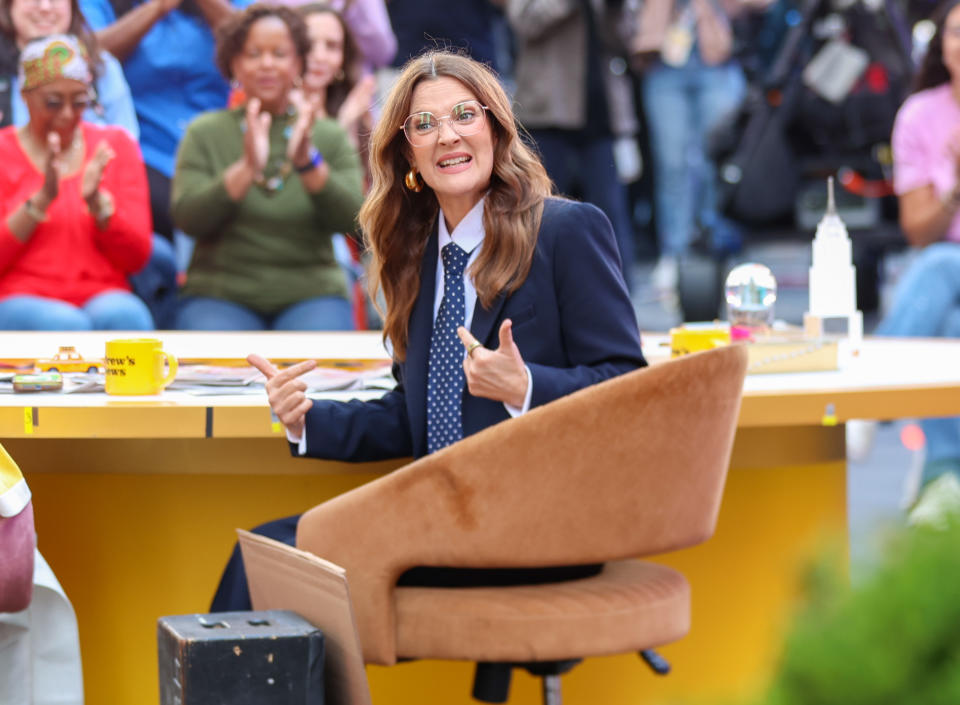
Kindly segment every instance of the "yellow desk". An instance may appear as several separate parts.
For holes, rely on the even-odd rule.
[[[393,469],[398,461],[356,466],[289,458],[284,438],[274,431],[263,395],[196,397],[177,391],[153,398],[108,398],[103,395],[0,395],[0,438],[24,470],[33,491],[40,546],[78,610],[88,702],[97,705],[157,703],[155,622],[162,615],[205,611],[234,539],[232,530],[297,512]],[[827,542],[846,546],[846,489],[843,422],[850,418],[889,418],[960,413],[960,344],[942,342],[868,341],[843,372],[748,377],[732,465],[716,536],[702,547],[667,556],[662,560],[685,571],[693,585],[693,630],[686,639],[662,651],[675,667],[669,678],[656,678],[634,655],[589,659],[563,679],[570,703],[661,703],[694,695],[709,703],[755,690],[773,670],[781,638],[799,591],[804,562]],[[162,334],[167,350],[189,358],[201,344],[209,356],[236,356],[255,351],[275,357],[372,358],[384,355],[376,334]],[[471,665],[424,662],[368,670],[375,703],[470,703]],[[0,338],[1,357],[44,355],[71,341],[86,357],[100,354],[105,334],[86,334],[67,341],[62,333]],[[510,703],[539,703],[538,685],[532,678],[517,674]]]

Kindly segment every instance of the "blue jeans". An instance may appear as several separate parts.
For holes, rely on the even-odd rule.
[[[897,287],[892,309],[875,330],[878,335],[904,337],[937,337],[960,338],[960,244],[942,242],[930,245],[922,250],[903,276]],[[960,417],[923,419],[921,423],[926,439],[926,459],[928,466],[933,461],[951,460],[960,461]],[[929,477],[925,469],[923,483],[936,478]]]
[[[182,330],[256,331],[261,330],[296,331],[354,330],[352,306],[346,298],[330,296],[304,300],[290,306],[279,313],[271,316],[261,314],[234,302],[208,297],[192,297],[181,300],[175,319],[175,328]]]
[[[129,277],[134,292],[145,302],[151,313],[157,328],[168,329],[172,326],[177,302],[177,274],[175,256],[173,245],[160,235],[154,233],[150,258],[145,266],[137,273]]]
[[[614,160],[612,137],[587,138],[582,130],[547,129],[529,129],[530,134],[535,140],[545,167],[560,194],[571,194],[578,187],[584,201],[594,204],[606,214],[613,228],[621,260],[621,267],[628,289],[632,289],[631,273],[635,258],[634,233],[629,211],[626,187],[619,181]]]
[[[706,137],[724,116],[739,106],[745,93],[745,80],[738,64],[731,62],[715,66],[705,65],[694,50],[685,66],[678,68],[658,63],[645,73],[643,84],[643,102],[649,130],[653,165],[655,210],[660,254],[677,257],[683,255],[689,247],[698,224],[711,229],[717,227],[719,220],[716,210],[716,169],[705,153]]]
[[[92,297],[81,308],[60,300],[34,296],[12,296],[0,301],[0,330],[64,331],[71,330],[154,330],[153,321],[149,310],[142,300],[132,293],[118,290],[112,290]]]

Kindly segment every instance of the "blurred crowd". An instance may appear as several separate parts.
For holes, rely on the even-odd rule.
[[[493,67],[514,100],[515,112],[544,163],[556,192],[596,204],[612,223],[628,288],[651,284],[660,292],[675,291],[683,258],[697,246],[719,255],[734,253],[751,230],[796,222],[807,184],[833,172],[866,215],[866,228],[896,216],[890,144],[891,126],[930,33],[913,31],[933,5],[876,0],[460,0],[455,10],[435,0],[341,0],[323,4],[293,0],[250,8],[248,0],[2,0],[0,7],[0,126],[0,156],[8,168],[0,180],[0,329],[338,330],[379,325],[365,289],[363,241],[354,221],[370,182],[366,148],[383,99],[404,62],[430,48],[453,48]],[[650,282],[632,281],[639,257],[658,257]]]

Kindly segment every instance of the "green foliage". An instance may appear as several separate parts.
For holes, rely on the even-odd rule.
[[[889,556],[868,581],[855,589],[827,594],[817,589],[810,604],[800,615],[786,643],[781,666],[768,693],[758,702],[764,705],[953,705],[960,703],[960,522],[943,531],[914,529],[897,536],[888,548]]]

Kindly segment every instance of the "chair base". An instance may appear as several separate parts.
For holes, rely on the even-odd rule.
[[[480,662],[476,664],[472,695],[475,700],[488,703],[504,703],[508,700],[513,668],[522,668],[534,675],[542,678],[543,705],[562,705],[562,697],[560,675],[572,670],[582,659],[569,660],[522,663],[500,663]],[[658,675],[667,675],[671,669],[669,662],[653,649],[646,649],[638,652],[639,657]]]
[[[668,674],[671,669],[669,662],[653,649],[644,649],[637,653],[641,659],[653,670],[655,674],[663,676]]]
[[[544,705],[562,705],[562,695],[560,679],[560,675],[552,675],[543,677],[542,686],[543,701]]]
[[[476,700],[488,703],[503,703],[507,702],[512,676],[512,664],[490,663],[481,662],[476,664],[472,693],[472,697]]]
[[[479,662],[476,666],[472,695],[478,701],[490,703],[504,703],[508,700],[513,668],[522,668],[533,675],[543,678],[543,695],[545,705],[561,705],[560,675],[569,671],[583,659],[569,660],[522,663],[499,663]]]

